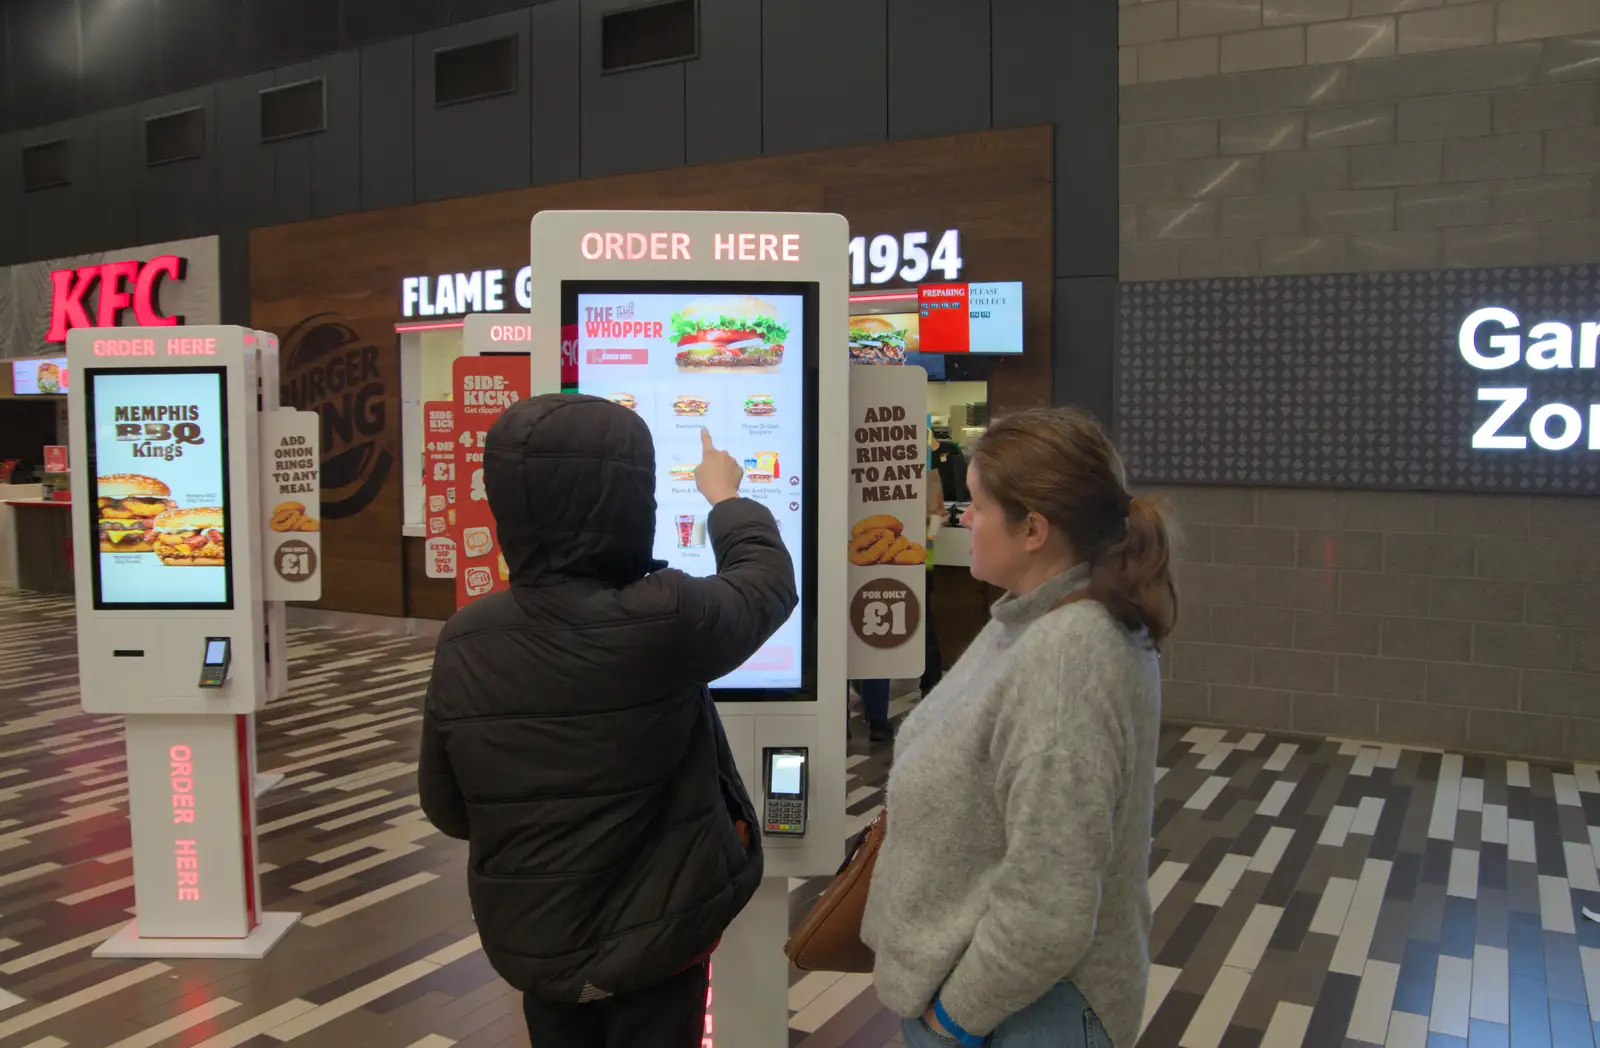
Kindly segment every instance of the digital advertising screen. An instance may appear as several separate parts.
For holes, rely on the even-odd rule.
[[[229,609],[233,606],[231,550],[227,542],[229,520],[226,379],[222,368],[91,369],[85,373],[89,471],[92,479],[94,600],[96,609]]]
[[[12,362],[12,390],[14,395],[22,396],[33,395],[65,395],[69,389],[67,357],[20,360]]]
[[[741,495],[763,503],[773,514],[793,559],[801,591],[801,605],[761,650],[735,672],[711,684],[722,700],[813,698],[815,578],[805,556],[814,543],[816,513],[814,463],[816,411],[815,285],[802,284],[604,284],[565,283],[564,310],[577,324],[578,392],[606,398],[638,413],[653,434],[657,472],[655,557],[690,575],[713,575],[715,560],[707,529],[708,505],[695,486],[694,469],[701,457],[701,429],[745,466]]]
[[[1023,285],[1019,282],[981,284],[924,284],[918,286],[920,350],[924,353],[1019,354],[1023,351]]]

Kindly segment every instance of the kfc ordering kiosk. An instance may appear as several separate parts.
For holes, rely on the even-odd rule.
[[[743,778],[758,807],[766,849],[766,880],[716,952],[706,1040],[738,1048],[776,1048],[787,1044],[788,967],[782,952],[788,933],[788,878],[832,874],[842,860],[845,838],[846,624],[833,610],[845,606],[846,490],[849,400],[847,222],[831,214],[710,212],[542,211],[531,220],[533,393],[559,391],[563,325],[577,324],[578,391],[606,397],[639,413],[652,429],[657,461],[656,557],[691,574],[707,575],[716,569],[705,527],[708,509],[693,482],[702,426],[746,467],[742,493],[772,509],[796,565],[801,605],[761,652],[712,688]]]
[[[263,957],[298,919],[298,914],[261,912],[256,852],[254,714],[287,688],[284,601],[320,597],[317,415],[281,408],[276,336],[235,327],[75,329],[68,335],[71,470],[80,679],[83,707],[88,713],[124,715],[137,917],[96,952],[97,957]]]

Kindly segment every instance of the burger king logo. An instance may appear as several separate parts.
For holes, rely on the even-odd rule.
[[[373,503],[397,462],[396,437],[388,425],[387,390],[378,347],[359,335],[337,315],[326,312],[303,319],[282,339],[284,364],[283,399],[298,410],[317,411],[321,420],[321,506],[325,520],[353,517]]]

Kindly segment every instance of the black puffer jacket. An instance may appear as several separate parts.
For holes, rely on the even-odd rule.
[[[645,988],[681,971],[709,949],[754,894],[763,873],[759,825],[705,685],[742,664],[789,617],[797,602],[793,567],[768,510],[741,498],[718,504],[707,522],[720,573],[707,579],[687,576],[652,560],[655,462],[650,433],[634,412],[596,398],[553,394],[518,402],[489,430],[484,480],[513,582],[511,591],[481,599],[454,615],[440,636],[425,711],[418,789],[426,816],[444,833],[470,841],[468,889],[484,948],[494,967],[511,985],[546,1001],[573,1001]],[[749,851],[738,841],[736,819],[752,826]]]

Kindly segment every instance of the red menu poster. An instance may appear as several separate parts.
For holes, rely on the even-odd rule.
[[[54,446],[48,445],[43,447],[44,457],[44,472],[50,474],[64,474],[70,471],[68,456],[68,450],[66,446]]]
[[[454,403],[448,401],[424,402],[424,495],[425,573],[428,578],[456,578],[459,543],[455,447],[457,434]]]
[[[457,577],[457,603],[460,608],[480,597],[509,588],[509,570],[498,546],[494,520],[487,501],[483,472],[483,449],[490,427],[509,406],[530,395],[531,371],[529,359],[521,356],[466,356],[455,360],[453,373],[458,532],[460,562]]]

